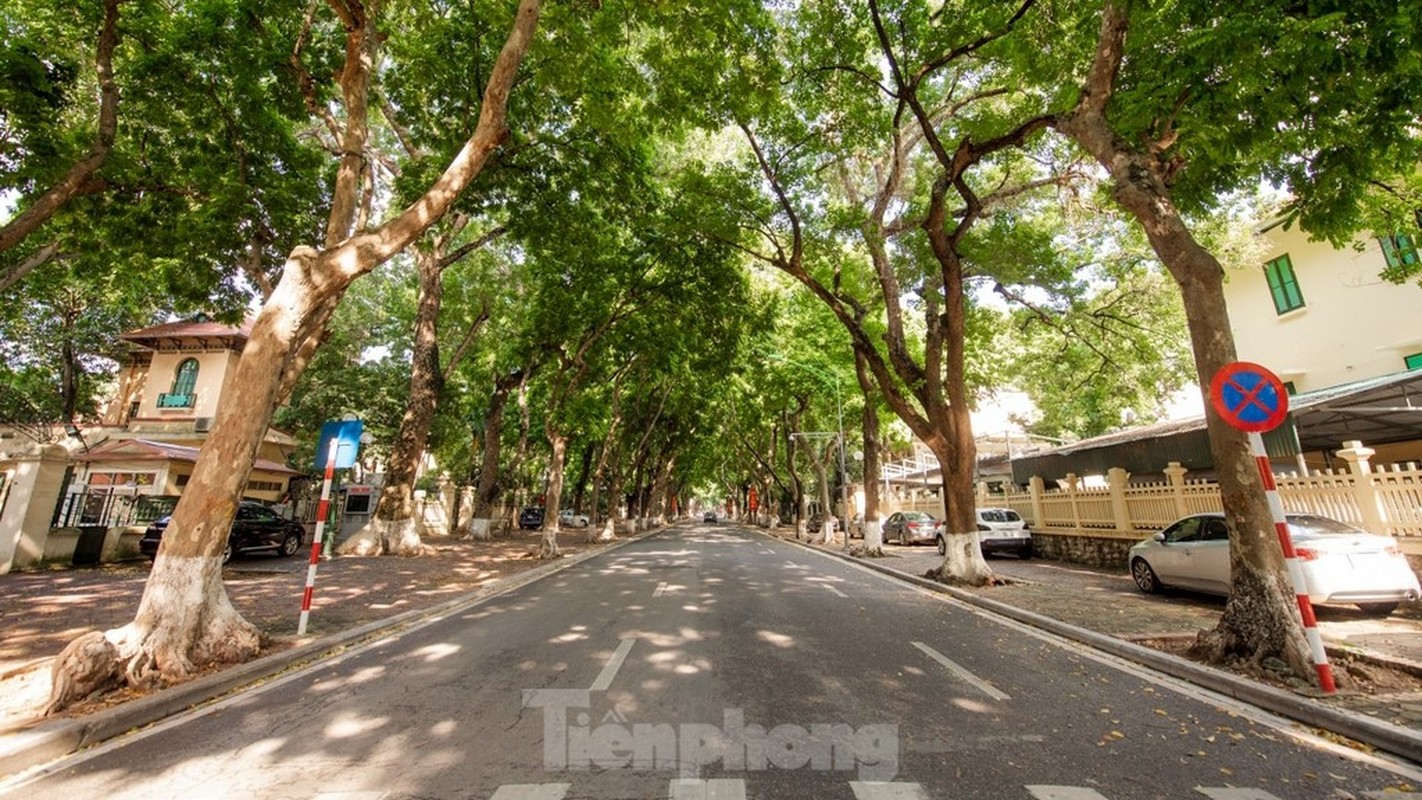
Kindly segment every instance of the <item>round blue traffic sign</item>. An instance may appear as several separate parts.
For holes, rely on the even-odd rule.
[[[1279,378],[1266,368],[1250,362],[1233,362],[1222,367],[1215,375],[1211,384],[1210,397],[1213,407],[1230,426],[1246,432],[1265,432],[1278,426],[1288,414],[1288,393]]]

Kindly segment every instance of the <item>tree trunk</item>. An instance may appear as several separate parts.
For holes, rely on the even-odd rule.
[[[1112,131],[1106,114],[1124,49],[1129,13],[1123,4],[1109,3],[1103,18],[1097,50],[1078,106],[1054,125],[1090,153],[1112,175],[1114,199],[1140,223],[1156,253],[1182,289],[1200,389],[1205,393],[1218,369],[1237,359],[1223,291],[1224,270],[1216,259],[1197,242],[1174,206],[1162,161],[1142,152]],[[1283,659],[1301,677],[1312,673],[1302,625],[1277,541],[1261,478],[1244,434],[1228,426],[1216,413],[1206,397],[1205,410],[1212,455],[1221,488],[1223,510],[1231,529],[1231,593],[1217,627],[1202,633],[1196,647],[1216,661],[1239,655],[1256,664],[1271,656]]]
[[[862,421],[863,437],[864,491],[863,530],[865,555],[878,557],[884,555],[882,528],[879,509],[879,479],[881,469],[879,459],[879,417],[875,401],[876,393],[863,356],[856,347],[856,375],[865,399]]]
[[[528,47],[538,20],[539,0],[522,0],[511,32],[490,75],[477,128],[464,147],[423,197],[377,230],[356,235],[320,250],[296,247],[285,264],[280,282],[259,312],[215,418],[212,434],[198,454],[191,478],[171,518],[133,621],[110,634],[124,663],[126,679],[138,684],[186,678],[195,667],[212,661],[244,661],[258,653],[260,636],[231,606],[221,581],[221,559],[235,512],[283,389],[303,370],[330,317],[351,282],[403,250],[442,215],[479,172],[506,135],[505,108],[516,70]],[[348,28],[348,58],[360,62],[368,55],[364,41],[375,35],[375,19],[363,19]],[[349,109],[350,125],[365,125],[355,106]],[[337,195],[357,190],[350,182],[337,183]],[[363,79],[357,74],[349,79],[358,85]]]
[[[483,435],[482,458],[476,487],[469,531],[469,535],[476,540],[492,540],[492,519],[494,504],[500,493],[498,481],[502,436],[502,418],[511,392],[524,381],[526,375],[532,370],[531,366],[497,379],[484,422]]]
[[[547,559],[561,557],[557,542],[561,496],[564,480],[563,475],[565,466],[567,438],[550,421],[546,421],[547,439],[550,445],[550,457],[548,481],[548,488],[545,498],[545,514],[542,541],[539,554],[540,558]]]
[[[438,247],[428,250],[416,249],[416,263],[419,285],[413,344],[409,399],[393,446],[386,464],[385,479],[379,501],[370,521],[337,549],[340,555],[374,556],[385,555],[415,556],[431,554],[433,550],[423,544],[417,525],[414,490],[419,465],[424,454],[442,386],[437,330],[442,297],[442,266]]]

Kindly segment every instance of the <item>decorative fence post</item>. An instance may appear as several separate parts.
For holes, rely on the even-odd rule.
[[[1048,524],[1045,515],[1043,496],[1045,488],[1044,479],[1039,476],[1032,476],[1029,481],[1029,488],[1034,527],[1044,527]]]
[[[1125,469],[1118,467],[1113,467],[1108,470],[1108,482],[1115,529],[1119,531],[1130,531],[1134,529],[1129,508],[1127,503],[1126,490],[1129,479],[1129,474]]]
[[[1064,478],[1065,488],[1067,492],[1072,513],[1073,527],[1080,530],[1082,526],[1081,516],[1077,494],[1079,479],[1075,473],[1067,473]]]
[[[1344,448],[1334,453],[1347,462],[1354,478],[1353,485],[1356,500],[1364,528],[1375,533],[1386,533],[1385,525],[1379,497],[1371,475],[1370,457],[1375,454],[1375,450],[1363,446],[1360,440],[1344,441]]]
[[[1172,497],[1177,517],[1187,516],[1189,512],[1185,497],[1185,475],[1189,470],[1176,461],[1171,461],[1163,471],[1169,480],[1172,491]]]

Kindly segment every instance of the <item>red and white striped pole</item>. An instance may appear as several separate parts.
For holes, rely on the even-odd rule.
[[[1336,692],[1336,685],[1318,627],[1302,568],[1293,545],[1287,519],[1273,476],[1272,468],[1261,434],[1257,432],[1249,432],[1248,436],[1252,455],[1255,459],[1261,477],[1290,580],[1295,593],[1306,637],[1321,689],[1326,695]]]
[[[325,526],[328,517],[331,491],[340,440],[336,435],[330,438],[328,456],[325,467],[321,497],[318,506],[316,523],[306,581],[303,595],[297,635],[301,636],[305,635],[307,627],[314,590],[315,579],[321,552]]]

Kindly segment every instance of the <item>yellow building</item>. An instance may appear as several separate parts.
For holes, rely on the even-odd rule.
[[[1338,249],[1324,241],[1313,241],[1296,226],[1286,228],[1277,220],[1259,228],[1267,250],[1258,267],[1229,271],[1224,291],[1239,358],[1261,364],[1276,373],[1295,392],[1309,392],[1422,367],[1422,289],[1415,281],[1399,285],[1384,280],[1379,275],[1392,263],[1417,264],[1417,235],[1400,234],[1383,240],[1360,237],[1352,247]]]
[[[235,327],[201,317],[125,333],[120,338],[132,348],[121,366],[116,389],[99,424],[28,426],[34,430],[0,430],[0,572],[73,556],[77,564],[75,530],[107,529],[102,559],[126,555],[118,544],[124,533],[168,512],[186,487],[200,448],[210,434],[219,405],[228,390],[250,330],[250,322]],[[297,442],[284,432],[268,429],[243,496],[274,503],[286,497],[291,478],[301,473],[285,466]]]

